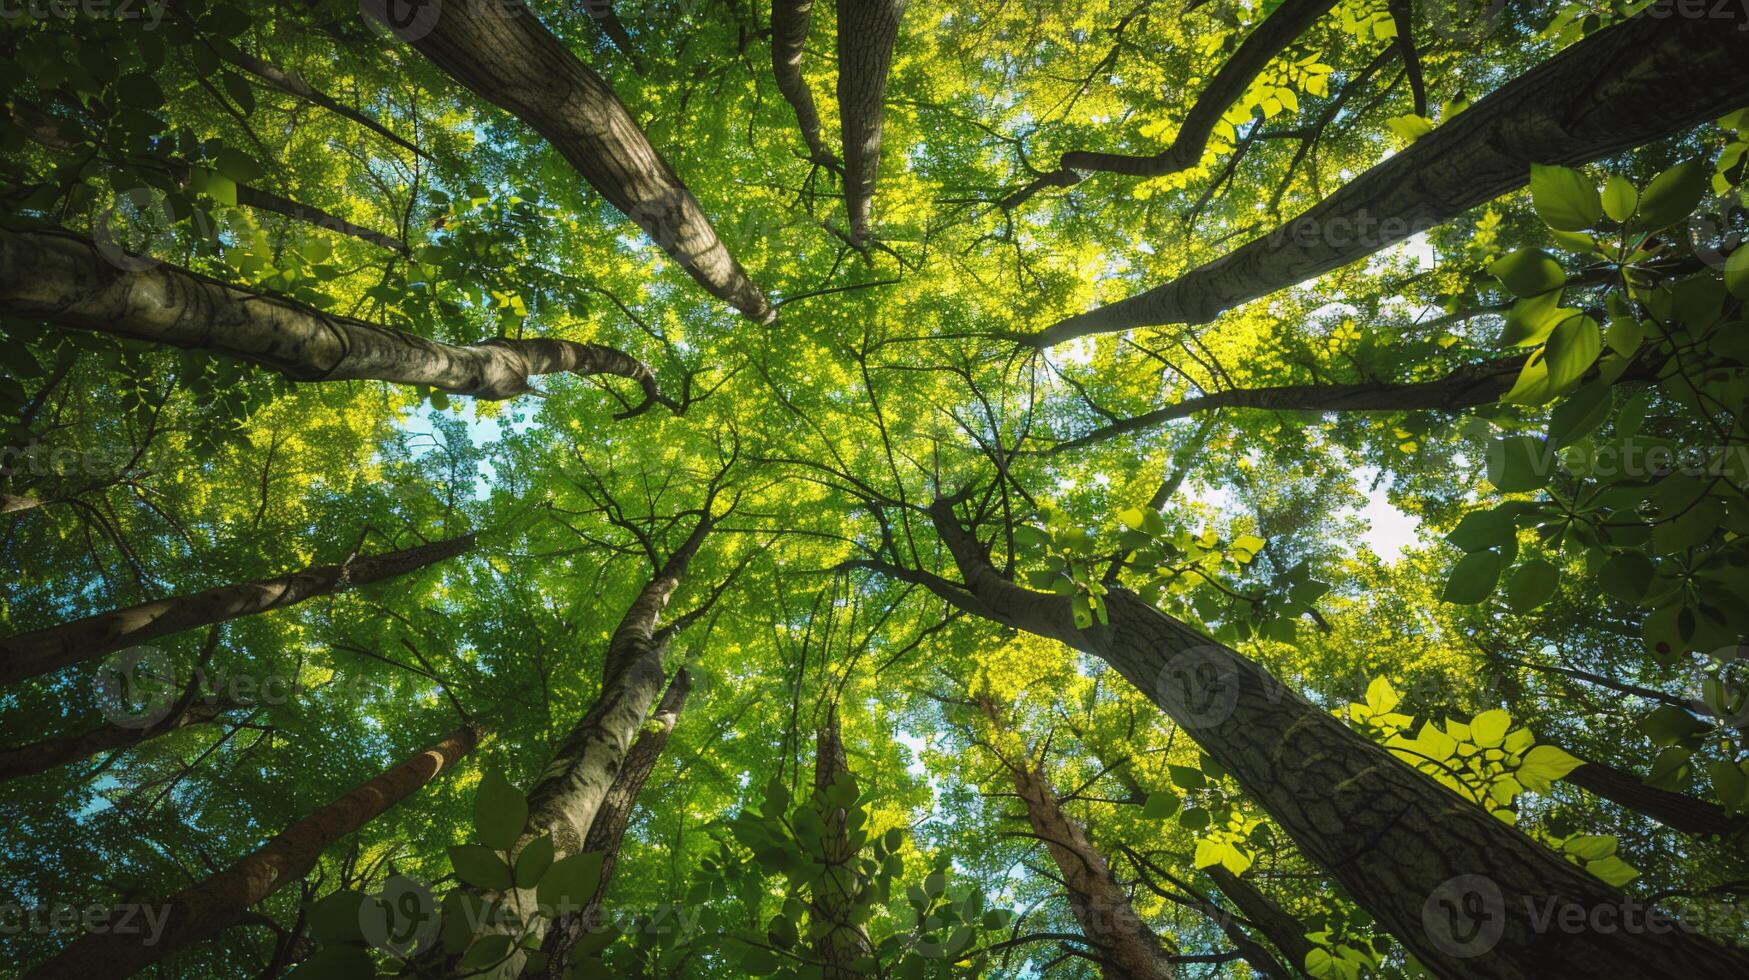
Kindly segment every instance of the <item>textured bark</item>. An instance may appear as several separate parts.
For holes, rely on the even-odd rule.
[[[1521,357],[1507,357],[1458,368],[1441,378],[1423,382],[1289,385],[1231,389],[1191,398],[1110,424],[1073,439],[1054,444],[1047,452],[1061,452],[1150,428],[1197,413],[1225,408],[1248,408],[1278,411],[1347,412],[1381,411],[1394,412],[1426,410],[1451,411],[1493,402],[1510,389],[1523,365]]]
[[[1100,959],[1102,974],[1109,980],[1168,980],[1175,975],[1168,954],[1158,937],[1135,911],[1124,888],[1118,883],[1104,855],[1093,846],[1083,826],[1066,814],[1041,767],[1028,767],[1023,759],[1001,759],[1025,808],[1032,834],[1044,842],[1062,879],[1073,914],[1085,938]],[[979,706],[999,729],[1005,725],[994,704],[984,699]]]
[[[249,908],[287,884],[308,874],[327,847],[355,831],[426,784],[471,751],[478,742],[480,732],[469,724],[300,820],[260,848],[229,867],[158,904],[166,913],[162,934],[153,943],[141,932],[113,931],[87,933],[27,975],[34,980],[98,980],[126,977],[190,945],[210,939],[242,919]]]
[[[1749,102],[1749,74],[1740,69],[1749,56],[1749,31],[1740,30],[1746,13],[1734,7],[1721,17],[1670,17],[1667,0],[1658,7],[1579,42],[1485,98],[1382,163],[1376,165],[1276,231],[1156,288],[1063,320],[1031,337],[1041,348],[1086,335],[1157,325],[1206,323],[1228,309],[1346,265],[1528,184],[1530,163],[1579,165],[1626,150],[1715,118]]]
[[[1562,915],[1623,915],[1625,896],[1448,790],[1292,692],[1260,666],[1118,587],[1106,597],[1109,625],[1075,629],[1068,599],[1017,587],[994,569],[979,541],[959,525],[951,498],[932,504],[931,518],[965,580],[965,592],[939,582],[932,587],[959,607],[1009,626],[1054,639],[1105,661],[1173,719],[1288,833],[1307,857],[1325,870],[1438,977],[1512,980],[1620,975],[1681,977],[1749,974],[1749,957],[1680,931],[1562,929]]]
[[[104,752],[127,748],[181,728],[213,721],[231,706],[216,700],[194,702],[165,720],[150,726],[128,727],[106,724],[82,733],[44,740],[20,746],[0,748],[0,781],[39,773]]]
[[[852,980],[873,975],[864,965],[873,955],[873,948],[864,927],[854,921],[853,913],[862,884],[855,866],[859,855],[849,845],[846,809],[827,807],[822,813],[825,826],[823,849],[827,871],[810,887],[810,934],[814,934],[813,958],[821,968],[824,980]],[[817,734],[814,782],[817,800],[824,807],[824,794],[837,783],[853,779],[842,742],[837,709],[833,705]]]
[[[573,947],[589,929],[601,927],[596,921],[609,887],[629,820],[639,794],[667,743],[690,691],[690,676],[683,667],[677,670],[651,719],[637,736],[590,824],[583,851],[603,853],[601,884],[594,897],[577,914],[564,916],[553,923],[541,948],[548,957],[547,966],[538,976],[558,980],[563,976]]]
[[[909,0],[837,0],[837,48],[839,67],[837,87],[844,158],[844,183],[851,238],[858,246],[866,241],[880,158],[886,80],[899,25]]]
[[[732,257],[693,196],[654,147],[612,90],[517,0],[451,0],[442,4],[426,32],[407,31],[404,38],[445,72],[484,99],[521,119],[555,147],[587,182],[640,227],[702,286],[758,323],[771,322],[775,309]],[[366,0],[366,9],[381,20],[383,0]],[[424,28],[424,17],[414,22]]]
[[[1729,836],[1742,831],[1749,822],[1742,817],[1730,814],[1717,804],[1685,794],[1648,786],[1638,775],[1600,763],[1587,761],[1570,772],[1563,780],[1593,794],[1680,832],[1698,836]]]
[[[687,539],[666,561],[635,598],[612,633],[604,664],[604,680],[597,699],[557,746],[547,766],[528,794],[529,816],[514,851],[545,834],[552,837],[556,860],[587,851],[588,834],[618,775],[634,739],[664,687],[663,661],[672,633],[658,627],[659,619],[712,526],[711,518],[702,516]],[[520,976],[526,956],[519,951],[486,976],[504,980]],[[545,940],[552,917],[535,917],[526,935],[537,948]],[[538,905],[535,889],[518,889],[516,896],[521,908],[533,909]],[[494,924],[485,924],[475,936],[510,930]],[[485,901],[510,900],[510,893],[483,893]],[[558,915],[577,913],[581,909],[559,909]]]
[[[610,0],[584,0],[584,8],[622,55],[626,57],[635,72],[641,75],[645,72],[642,62],[636,53],[635,46],[618,17]]]
[[[1218,864],[1203,870],[1217,887],[1240,912],[1292,965],[1299,974],[1310,976],[1306,971],[1306,957],[1317,947],[1306,938],[1307,929],[1302,922],[1282,909],[1276,902],[1239,876]]]
[[[618,417],[638,413],[663,399],[648,367],[621,351],[600,345],[548,339],[496,339],[465,346],[447,344],[398,329],[329,314],[289,299],[230,286],[178,267],[115,253],[106,258],[103,245],[70,233],[0,231],[0,313],[40,318],[64,327],[107,333],[242,359],[302,381],[371,380],[427,385],[439,390],[486,399],[506,399],[531,390],[530,377],[563,371],[581,375],[610,374],[635,379],[643,389],[644,403]]]
[[[801,72],[805,43],[808,35],[813,0],[773,0],[771,19],[773,72],[778,88],[795,113],[798,125],[812,161],[819,164],[836,165],[836,161],[824,146],[821,123],[812,94]]]
[[[33,509],[41,506],[42,502],[39,498],[0,493],[0,514],[16,513]]]
[[[275,577],[173,597],[100,614],[13,636],[0,642],[0,683],[12,683],[189,629],[291,606],[309,599],[405,574],[470,550],[475,540],[471,534],[383,554],[357,557],[345,563],[316,566]]]

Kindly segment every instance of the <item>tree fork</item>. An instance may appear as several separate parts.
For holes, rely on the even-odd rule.
[[[329,846],[355,831],[450,768],[476,747],[482,732],[470,722],[441,740],[295,823],[264,846],[220,872],[160,903],[162,933],[153,937],[117,929],[86,934],[26,975],[33,980],[99,980],[126,977],[191,945],[209,939],[241,920],[249,909],[285,885],[306,875]]]

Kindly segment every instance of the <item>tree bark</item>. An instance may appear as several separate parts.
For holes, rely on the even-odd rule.
[[[0,493],[0,514],[16,513],[33,509],[41,506],[42,502],[39,498]]]
[[[1651,930],[1566,930],[1562,916],[1620,916],[1627,898],[1456,795],[1292,692],[1257,664],[1154,608],[1121,586],[1104,597],[1109,625],[1075,628],[1068,599],[1015,586],[994,568],[977,538],[960,526],[951,497],[931,504],[930,516],[966,582],[962,590],[937,578],[929,587],[960,609],[1060,642],[1107,662],[1186,731],[1288,833],[1308,858],[1324,869],[1438,977],[1486,977],[1510,980],[1621,975],[1685,977],[1749,973],[1749,958],[1695,935]]]
[[[173,597],[100,614],[13,636],[0,642],[0,683],[13,683],[189,629],[291,606],[305,600],[388,579],[422,568],[472,549],[475,536],[467,535],[378,555],[356,557],[344,563],[318,566],[270,578]]]
[[[1317,947],[1306,938],[1306,928],[1302,922],[1282,909],[1276,902],[1239,876],[1218,864],[1203,870],[1217,887],[1240,912],[1290,963],[1297,972],[1307,977],[1306,958]]]
[[[603,853],[601,883],[595,895],[578,914],[564,916],[553,922],[541,949],[549,957],[540,977],[557,980],[563,976],[574,946],[586,932],[604,926],[597,922],[635,802],[667,743],[690,690],[690,676],[685,668],[677,670],[651,719],[636,738],[591,822],[583,851]]]
[[[700,284],[756,322],[769,323],[776,310],[730,254],[692,194],[649,141],[618,97],[518,0],[455,0],[427,8],[438,13],[415,17],[412,29],[401,29],[400,35],[441,69],[483,99],[513,114],[545,138],[603,198],[627,215]],[[366,11],[385,23],[383,0],[366,0]]]
[[[105,724],[83,733],[44,740],[21,746],[0,748],[0,782],[42,772],[104,752],[128,748],[174,730],[212,721],[235,705],[229,705],[215,699],[194,702],[172,713],[166,720],[150,726],[129,727]]]
[[[663,660],[673,635],[672,628],[658,628],[660,617],[684,578],[689,565],[712,526],[708,499],[701,517],[683,544],[665,561],[629,606],[610,638],[601,690],[594,703],[557,746],[549,763],[528,794],[529,816],[513,852],[542,836],[551,835],[556,860],[587,851],[589,832],[616,779],[632,743],[664,686]],[[502,900],[510,907],[533,909],[539,904],[535,889],[518,889],[513,903],[509,893],[483,893],[487,903]],[[486,976],[498,980],[520,976],[526,957],[520,949]],[[534,917],[526,934],[536,948],[544,941],[553,918]],[[514,930],[488,922],[476,932],[476,939],[497,932],[508,934]],[[581,909],[558,910],[559,917]]]
[[[673,404],[661,395],[649,367],[621,351],[600,345],[548,339],[496,339],[465,346],[447,344],[398,329],[328,314],[292,300],[227,285],[181,268],[115,252],[107,257],[102,245],[81,236],[59,232],[18,232],[0,229],[0,310],[9,315],[41,318],[60,326],[134,338],[241,359],[303,381],[374,380],[420,385],[483,399],[507,399],[531,390],[531,376],[564,371],[580,375],[613,374],[636,380],[643,389],[644,403],[617,416],[635,415],[656,403]]]
[[[824,794],[841,781],[853,781],[841,737],[837,708],[834,704],[817,734],[814,783],[816,803],[821,806],[825,827],[823,850],[827,871],[812,884],[810,896],[810,933],[814,934],[813,957],[821,968],[823,980],[852,980],[873,975],[863,964],[873,956],[873,948],[865,928],[855,921],[854,911],[863,886],[856,865],[858,854],[849,843],[846,809],[827,805]]]
[[[1153,427],[1200,412],[1232,407],[1284,411],[1332,412],[1337,411],[1453,411],[1495,401],[1510,389],[1523,365],[1522,357],[1507,357],[1461,367],[1443,377],[1425,382],[1394,383],[1386,382],[1292,385],[1229,389],[1191,398],[1155,410],[1115,422],[1078,437],[1055,444],[1044,452],[1062,452]]]
[[[822,126],[812,94],[801,72],[805,43],[808,35],[813,0],[773,0],[771,19],[773,72],[778,88],[794,112],[811,160],[817,164],[834,166],[838,163],[823,144]]]
[[[1170,980],[1174,975],[1169,954],[1152,929],[1137,915],[1124,888],[1118,883],[1104,855],[1093,846],[1082,825],[1068,817],[1041,766],[1029,767],[1024,759],[1010,759],[1004,756],[999,759],[1008,771],[1025,810],[1033,835],[1044,842],[1060,874],[1074,915],[1084,937],[1100,958],[1102,975],[1109,980]],[[997,729],[1006,727],[995,705],[985,698],[978,704]]]
[[[851,238],[860,247],[867,239],[872,201],[878,174],[884,112],[884,91],[898,28],[909,0],[837,0],[837,48],[839,67],[837,87],[844,158],[844,183]]]
[[[161,934],[145,934],[138,921],[117,920],[109,931],[87,933],[27,975],[34,980],[101,980],[125,977],[191,945],[210,939],[242,919],[248,909],[285,885],[306,875],[329,846],[355,831],[426,784],[471,751],[478,742],[480,731],[469,723],[448,736],[295,823],[265,845],[224,870],[152,907],[160,918]]]
[[[1266,236],[1143,293],[1065,319],[1032,336],[1031,342],[1043,348],[1083,336],[1155,325],[1207,323],[1229,308],[1334,270],[1526,185],[1531,163],[1580,165],[1687,129],[1749,103],[1749,74],[1738,69],[1749,56],[1749,31],[1740,30],[1745,13],[1734,8],[1719,18],[1670,17],[1669,0],[1581,41],[1482,100]]]
[[[1730,814],[1717,804],[1682,793],[1669,791],[1649,786],[1638,775],[1601,763],[1587,761],[1563,777],[1565,781],[1679,832],[1702,837],[1728,837],[1742,830],[1749,822],[1741,816]]]

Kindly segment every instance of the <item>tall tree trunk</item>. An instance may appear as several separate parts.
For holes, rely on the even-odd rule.
[[[1029,766],[1024,755],[1011,759],[1003,754],[999,759],[1008,771],[1025,810],[1033,835],[1044,842],[1061,876],[1073,914],[1088,944],[1096,951],[1106,980],[1169,980],[1174,974],[1168,953],[1157,936],[1135,911],[1126,890],[1118,883],[1104,855],[1093,846],[1083,826],[1065,813],[1041,765]],[[994,703],[982,698],[978,705],[999,731],[1007,726]]]
[[[1060,642],[1106,661],[1186,731],[1301,847],[1432,972],[1447,978],[1490,977],[1511,980],[1627,974],[1684,977],[1749,973],[1749,959],[1703,938],[1674,931],[1564,931],[1550,926],[1564,915],[1620,915],[1627,898],[1419,772],[1294,693],[1252,661],[1163,613],[1120,586],[1104,598],[1109,625],[1076,629],[1068,599],[1015,586],[992,566],[979,540],[960,526],[952,497],[933,503],[928,512],[966,582],[963,590],[933,579],[930,588],[960,609]]]
[[[437,66],[485,100],[515,115],[553,145],[587,182],[640,227],[707,290],[761,324],[775,319],[775,309],[724,246],[695,198],[653,146],[612,90],[517,0],[458,0],[417,10],[411,26],[397,32]],[[365,10],[394,29],[383,8],[390,0],[365,0]]]
[[[247,910],[288,883],[306,876],[329,845],[352,833],[423,786],[474,749],[481,731],[468,723],[436,743],[293,824],[267,844],[223,870],[156,905],[142,906],[153,911],[151,916],[134,916],[132,923],[115,922],[109,931],[87,933],[27,975],[34,980],[98,980],[126,977],[186,947],[214,937],[243,918]],[[148,926],[162,932],[146,932]]]
[[[1292,965],[1302,975],[1311,976],[1306,971],[1306,957],[1317,947],[1306,938],[1307,930],[1302,922],[1282,909],[1276,902],[1239,876],[1217,864],[1203,870],[1217,887],[1240,912]]]
[[[587,931],[603,927],[603,923],[597,922],[635,802],[667,743],[690,691],[690,676],[685,667],[677,670],[651,719],[637,736],[592,820],[583,851],[603,853],[600,885],[594,896],[579,913],[564,916],[553,923],[541,948],[549,960],[539,976],[555,980],[563,976],[574,946]]]
[[[710,500],[686,541],[665,561],[632,602],[610,638],[601,690],[595,702],[561,741],[542,774],[528,794],[529,815],[513,852],[544,835],[551,835],[556,860],[587,851],[590,830],[616,779],[634,739],[664,687],[663,660],[673,634],[673,627],[658,628],[660,617],[684,578],[689,565],[712,526]],[[486,976],[499,980],[520,976],[526,957],[520,949]],[[552,921],[546,917],[535,917],[526,935],[536,948],[543,943]],[[535,889],[517,889],[514,906],[531,910],[538,905]],[[513,931],[503,925],[488,923],[481,926],[475,937]],[[512,899],[509,893],[487,893],[482,896],[487,902]]]
[[[444,391],[486,399],[510,398],[531,390],[529,378],[545,373],[610,374],[635,379],[643,389],[644,402],[618,417],[636,414],[654,403],[673,404],[661,396],[649,367],[621,351],[600,345],[548,339],[496,339],[465,346],[452,345],[394,328],[329,314],[292,300],[223,284],[182,268],[116,253],[106,256],[103,246],[82,236],[60,232],[18,232],[0,229],[0,313],[44,319],[60,326],[124,336],[241,359],[303,381],[370,380],[426,385]]]
[[[837,87],[844,158],[844,183],[851,238],[858,247],[867,240],[872,200],[877,180],[881,145],[886,81],[899,25],[909,0],[837,0],[837,48],[839,67]]]
[[[1041,348],[1086,335],[1164,324],[1209,322],[1227,309],[1341,267],[1528,184],[1530,163],[1579,165],[1682,131],[1749,103],[1749,75],[1739,68],[1749,57],[1749,31],[1741,30],[1744,12],[1734,7],[1721,17],[1671,17],[1670,0],[1662,0],[1656,8],[1574,44],[1544,64],[1509,83],[1349,183],[1276,231],[1153,289],[1060,321],[1032,337]]]
[[[1743,830],[1749,823],[1743,816],[1730,814],[1717,804],[1682,793],[1669,791],[1649,786],[1638,775],[1601,763],[1587,761],[1564,776],[1564,781],[1682,833],[1704,837],[1713,836],[1728,837]]]
[[[226,711],[239,706],[215,700],[196,701],[174,711],[163,721],[149,726],[126,726],[107,723],[83,733],[44,740],[20,746],[0,748],[0,781],[36,774],[103,752],[127,748],[182,728],[213,721]]]
[[[805,44],[809,31],[813,0],[773,0],[771,18],[773,72],[779,90],[793,110],[811,160],[817,164],[835,166],[837,162],[824,146],[821,121],[811,92],[801,71]]]
[[[852,980],[873,975],[861,964],[871,958],[874,950],[864,927],[856,921],[854,910],[864,886],[857,868],[858,852],[849,845],[846,808],[831,806],[826,800],[827,791],[839,783],[853,780],[842,741],[837,710],[833,705],[817,734],[814,782],[816,804],[821,807],[825,828],[822,847],[827,871],[815,880],[810,893],[810,933],[815,935],[813,958],[821,968],[824,980]]]
[[[306,600],[391,578],[428,566],[471,549],[475,536],[470,534],[383,554],[356,557],[345,563],[316,566],[270,578],[173,597],[99,614],[14,636],[0,642],[0,683],[12,683],[189,629],[291,606]]]

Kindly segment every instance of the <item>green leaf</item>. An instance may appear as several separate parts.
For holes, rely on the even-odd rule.
[[[1684,219],[1694,210],[1706,193],[1710,180],[1709,167],[1698,161],[1688,161],[1663,172],[1648,185],[1640,198],[1637,223],[1643,230],[1656,231]]]
[[[1635,317],[1611,317],[1606,338],[1609,348],[1623,357],[1632,357],[1639,349],[1644,339],[1644,325]]]
[[[1202,771],[1197,768],[1174,764],[1168,764],[1170,782],[1186,791],[1199,789],[1207,785],[1207,781]]]
[[[361,908],[368,899],[362,892],[343,890],[328,895],[310,905],[306,914],[308,927],[312,937],[321,943],[332,944],[364,941],[361,926]]]
[[[1124,525],[1132,530],[1144,530],[1146,523],[1146,515],[1144,509],[1140,507],[1129,507],[1118,510],[1117,517]]]
[[[488,770],[483,777],[476,794],[474,806],[474,823],[478,839],[489,848],[506,851],[512,848],[521,834],[528,817],[527,798],[495,770]]]
[[[288,974],[288,980],[367,980],[376,976],[375,965],[368,953],[362,948],[349,946],[338,946],[320,950],[308,959],[299,964],[296,970]]]
[[[543,835],[527,843],[518,854],[514,864],[514,877],[517,888],[533,888],[551,866],[554,859],[554,845],[550,835]]]
[[[1508,582],[1507,597],[1509,607],[1515,612],[1526,613],[1545,603],[1554,593],[1558,584],[1559,572],[1553,564],[1543,559],[1531,559],[1521,564]]]
[[[1638,202],[1638,192],[1632,182],[1619,175],[1611,175],[1606,180],[1601,195],[1601,206],[1605,214],[1616,222],[1627,222],[1635,212]]]
[[[1542,744],[1533,747],[1525,754],[1515,774],[1524,787],[1537,792],[1546,792],[1554,781],[1564,778],[1573,770],[1583,764],[1581,760],[1554,745]]]
[[[458,969],[463,973],[479,971],[503,961],[509,956],[515,946],[511,936],[494,934],[482,937],[475,942],[459,960]]]
[[[1537,296],[1559,288],[1565,283],[1565,274],[1559,263],[1544,251],[1526,248],[1510,253],[1492,264],[1489,271],[1513,294],[1520,297]]]
[[[1559,449],[1577,441],[1593,431],[1609,418],[1613,410],[1612,388],[1608,385],[1594,382],[1581,388],[1555,408],[1551,415],[1549,431],[1549,443],[1552,448]]]
[[[1178,797],[1168,793],[1157,792],[1148,794],[1141,813],[1146,819],[1161,820],[1169,818],[1179,810],[1181,804]]]
[[[223,174],[239,184],[247,184],[259,179],[263,172],[259,164],[247,154],[232,148],[227,148],[220,151],[214,160],[214,166]]]
[[[466,884],[492,891],[508,889],[514,884],[511,869],[494,849],[480,845],[455,845],[447,849],[457,876]]]
[[[1566,167],[1533,164],[1530,169],[1529,186],[1535,210],[1545,223],[1556,230],[1574,232],[1594,227],[1602,213],[1602,204],[1599,191],[1583,173]]]
[[[1597,323],[1588,316],[1572,316],[1556,326],[1548,339],[1545,350],[1550,385],[1556,392],[1563,389],[1580,379],[1596,360],[1602,349],[1602,340]]]
[[[537,899],[540,906],[562,912],[579,910],[591,900],[600,886],[603,857],[602,852],[586,852],[563,858],[552,865],[537,887]]]
[[[1674,706],[1666,705],[1657,708],[1638,721],[1637,726],[1654,744],[1662,746],[1675,746],[1710,731],[1712,727],[1688,712]]]
[[[1553,456],[1544,440],[1535,436],[1521,435],[1501,438],[1492,444],[1487,458],[1487,478],[1502,493],[1528,492],[1545,486],[1553,472]]]
[[[1724,264],[1724,282],[1729,292],[1739,299],[1749,300],[1749,245],[1741,245],[1730,254]]]
[[[1455,565],[1447,582],[1442,598],[1447,603],[1471,605],[1484,601],[1495,590],[1503,562],[1502,556],[1493,551],[1479,551],[1465,556]]]
[[[1645,595],[1654,574],[1654,566],[1646,555],[1638,551],[1624,551],[1611,556],[1598,570],[1598,582],[1601,589],[1608,594],[1625,601],[1636,602]]]

